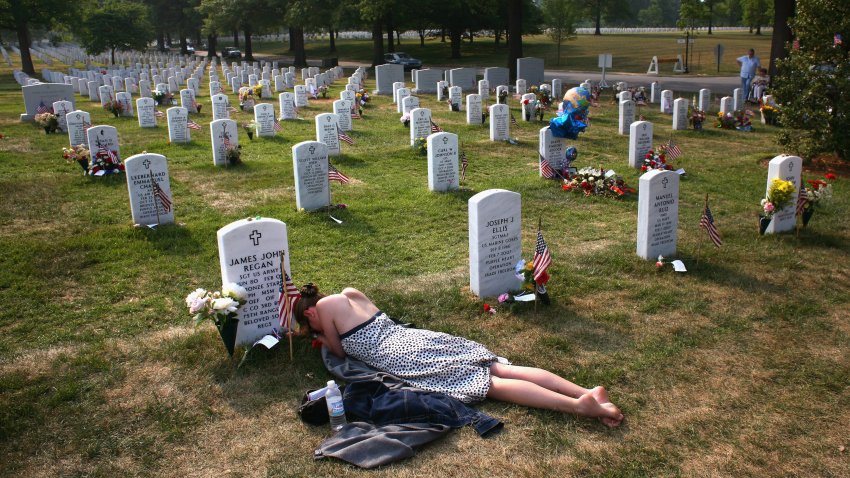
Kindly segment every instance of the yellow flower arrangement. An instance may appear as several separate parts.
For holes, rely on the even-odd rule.
[[[769,186],[766,198],[761,201],[765,217],[772,217],[776,211],[784,209],[791,201],[793,196],[796,191],[795,185],[790,181],[785,180],[778,178],[774,178]]]

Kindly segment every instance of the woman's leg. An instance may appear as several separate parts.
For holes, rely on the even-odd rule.
[[[577,398],[588,393],[592,392],[592,390],[579,386],[551,372],[538,368],[509,365],[496,362],[492,364],[490,368],[491,374],[497,377],[509,379],[516,379],[531,382],[549,390],[574,398]]]
[[[584,394],[578,398],[569,397],[547,389],[532,382],[517,379],[503,378],[496,376],[491,376],[491,385],[487,395],[489,398],[532,407],[546,409],[588,417],[600,418],[606,426],[613,427],[619,425],[623,417],[619,410],[612,404],[601,405],[591,393]]]

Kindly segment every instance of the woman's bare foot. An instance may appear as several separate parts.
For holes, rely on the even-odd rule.
[[[623,416],[619,409],[612,403],[610,401],[608,397],[607,392],[602,386],[598,386],[591,389],[591,394],[602,407],[610,409],[616,414],[618,418],[608,417],[605,416],[599,417],[601,422],[609,427],[618,427],[622,421]]]
[[[591,392],[583,395],[577,399],[577,408],[576,413],[585,416],[598,418],[607,426],[612,428],[618,426],[622,420],[623,416],[619,409],[611,403],[600,404]]]
[[[598,386],[591,389],[591,395],[595,398],[598,403],[602,404],[606,403],[610,403],[607,392],[602,386]]]

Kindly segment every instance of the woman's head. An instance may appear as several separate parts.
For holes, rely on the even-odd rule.
[[[301,297],[296,303],[294,309],[294,316],[302,331],[306,334],[310,333],[312,329],[309,324],[309,321],[305,313],[308,308],[314,307],[319,300],[325,297],[313,283],[307,283],[301,287],[300,292]]]

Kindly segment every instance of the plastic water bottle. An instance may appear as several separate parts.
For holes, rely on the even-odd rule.
[[[334,380],[327,381],[327,392],[325,396],[330,420],[330,426],[333,431],[339,431],[347,422],[342,397],[338,387]]]

